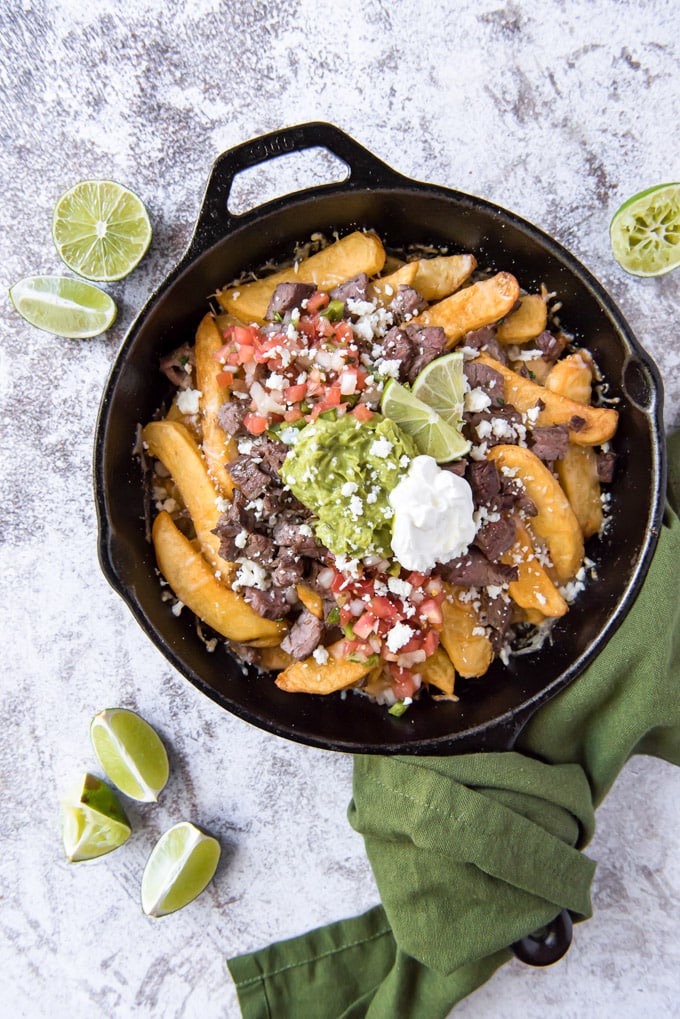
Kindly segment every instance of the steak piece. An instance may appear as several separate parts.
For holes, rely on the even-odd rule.
[[[531,450],[541,461],[550,462],[564,458],[567,452],[569,444],[569,428],[564,425],[555,425],[546,427],[536,427],[530,433],[529,437]]]
[[[476,534],[474,543],[492,563],[498,562],[499,558],[514,544],[516,533],[516,526],[513,519],[502,518],[496,521],[488,521]]]
[[[491,461],[470,461],[468,469],[468,481],[472,490],[474,502],[476,506],[481,503],[490,504],[495,497],[501,492],[501,478],[496,464]]]
[[[240,555],[264,567],[269,567],[273,563],[275,556],[275,548],[273,540],[262,533],[253,533],[248,535],[245,545]]]
[[[463,337],[462,346],[485,351],[492,357],[506,366],[508,361],[507,355],[501,344],[497,340],[494,326],[487,326],[469,332]]]
[[[271,476],[260,469],[258,465],[253,460],[250,454],[243,454],[226,466],[235,484],[248,500],[252,500],[263,494],[272,482]]]
[[[597,474],[599,482],[607,483],[611,483],[614,477],[616,458],[616,454],[611,452],[604,452],[597,455]]]
[[[238,432],[249,409],[247,401],[229,400],[221,405],[217,413],[217,420],[219,425],[227,435],[232,436]]]
[[[518,579],[518,571],[517,567],[490,562],[481,551],[471,548],[466,554],[438,567],[436,572],[444,581],[455,585],[467,587],[485,587],[491,585],[501,585]]]
[[[369,301],[368,293],[369,279],[366,273],[362,272],[332,289],[329,293],[330,299],[341,301],[345,304],[348,300],[365,301]]]
[[[563,334],[556,335],[548,330],[544,330],[534,341],[537,348],[541,350],[543,356],[546,361],[554,361],[558,359],[567,343],[567,337]]]
[[[396,360],[400,361],[399,378],[400,382],[413,382],[421,370],[443,351],[446,345],[446,335],[441,327],[421,327],[414,325],[408,325],[401,327],[395,326],[390,329],[383,339],[383,356],[389,360]]]
[[[510,403],[493,409],[464,415],[465,424],[463,430],[465,436],[476,445],[486,443],[488,447],[506,443],[516,443],[518,438],[516,426],[522,424],[522,419],[520,414]]]
[[[324,632],[324,622],[315,616],[305,607],[287,635],[281,642],[281,648],[293,657],[299,660],[308,657],[318,645]]]
[[[190,386],[192,379],[192,369],[195,364],[195,350],[189,343],[185,343],[160,360],[160,370],[178,388],[185,389]]]
[[[316,288],[313,284],[298,282],[285,282],[277,285],[270,300],[266,313],[265,318],[271,321],[278,315],[282,317],[286,312],[301,306],[302,302],[308,298],[314,293]]]
[[[464,363],[464,372],[471,389],[480,388],[490,397],[494,406],[502,406],[504,402],[504,382],[502,374],[490,366],[477,361],[469,361]]]
[[[422,295],[415,289],[407,285],[400,284],[390,306],[394,321],[398,323],[402,322],[406,318],[412,317],[425,309],[428,303]]]
[[[240,589],[245,599],[261,617],[275,620],[283,618],[286,614],[290,607],[285,589],[274,587],[264,590],[252,587],[244,587]]]

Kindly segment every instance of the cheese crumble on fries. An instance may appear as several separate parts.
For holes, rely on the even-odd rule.
[[[216,295],[219,310],[206,313],[193,340],[163,359],[160,367],[176,386],[170,409],[142,429],[143,448],[152,460],[153,541],[158,568],[176,598],[174,612],[185,606],[222,638],[239,659],[276,674],[275,682],[283,691],[324,694],[353,689],[400,713],[425,690],[436,698],[453,699],[456,677],[482,677],[497,657],[506,663],[521,637],[547,631],[585,586],[589,565],[583,542],[604,527],[602,484],[612,481],[615,457],[608,446],[617,428],[617,411],[592,403],[596,370],[592,356],[555,323],[548,293],[525,293],[511,272],[480,273],[473,253],[399,258],[387,254],[375,233],[356,231],[273,274],[227,287]],[[464,397],[457,424],[469,449],[465,457],[432,468],[469,492],[470,517],[461,551],[433,555],[429,569],[411,570],[398,561],[389,544],[393,523],[389,495],[421,453],[414,438],[380,413],[382,392],[393,378],[409,389],[425,366],[455,349],[463,353]],[[320,434],[319,467],[299,465],[304,444]],[[319,489],[319,501],[304,496],[312,484]],[[306,474],[293,478],[293,462]]]

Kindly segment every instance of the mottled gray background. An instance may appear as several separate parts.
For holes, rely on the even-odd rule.
[[[97,568],[90,473],[92,437],[98,401],[116,351],[136,311],[177,260],[189,239],[210,165],[219,152],[261,132],[309,119],[332,120],[404,174],[467,190],[517,211],[564,242],[606,285],[665,374],[668,424],[678,423],[680,272],[649,282],[626,277],[610,257],[607,230],[612,213],[626,196],[655,182],[680,179],[678,8],[674,0],[543,1],[464,0],[458,4],[297,0],[266,2],[64,0],[4,1],[0,7],[2,153],[1,252],[3,289],[27,274],[63,271],[50,241],[50,215],[57,196],[81,177],[113,177],[136,189],[148,205],[156,233],[148,257],[128,279],[109,288],[119,305],[119,320],[106,336],[84,343],[56,339],[25,326],[3,299],[0,347],[3,617],[0,962],[3,1017],[236,1017],[239,1009],[223,958],[369,907],[377,898],[361,841],[348,827],[351,760],[282,742],[227,715],[180,678],[151,646]],[[511,963],[455,1011],[460,1018],[625,1019],[679,1016],[680,778],[668,765],[637,759],[627,767],[601,811],[591,854],[600,862],[594,886],[595,919],[577,929],[574,946],[562,964],[542,973]],[[62,856],[58,799],[84,768],[96,768],[87,738],[90,717],[106,705],[132,705],[155,724],[171,749],[173,775],[159,805],[134,808],[135,834],[125,849],[102,861],[71,867]],[[181,817],[191,819],[218,834],[226,851],[211,889],[182,913],[156,922],[141,915],[137,884],[156,835]],[[239,208],[324,178],[329,160],[293,161],[239,180]]]

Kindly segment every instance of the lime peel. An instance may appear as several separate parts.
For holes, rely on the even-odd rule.
[[[391,419],[404,431],[411,436],[421,454],[432,456],[437,463],[447,463],[466,455],[472,444],[463,436],[459,429],[447,422],[431,407],[395,380],[391,379],[385,387],[381,402],[381,410],[383,415]]]
[[[141,890],[143,911],[148,915],[157,918],[174,912],[194,900],[205,888],[213,877],[219,861],[221,850],[218,841],[187,821],[177,824],[163,834],[156,844],[148,860],[143,874]]]
[[[169,764],[166,750],[159,736],[149,724],[135,712],[123,707],[103,710],[93,718],[90,728],[91,738],[96,755],[107,776],[120,790],[133,799],[144,802],[155,802],[167,782],[169,775]]]
[[[98,335],[105,331],[113,324],[117,314],[116,304],[110,296],[90,283],[63,276],[31,276],[20,280],[9,289],[9,296],[17,312],[28,322],[35,327],[65,338],[87,339]]]
[[[654,186],[635,194],[621,205],[612,218],[610,225],[610,239],[613,256],[623,269],[632,274],[643,277],[651,277],[665,274],[680,265],[680,182]]]

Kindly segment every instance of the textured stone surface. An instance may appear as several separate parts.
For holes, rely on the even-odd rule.
[[[0,7],[0,57],[3,201],[0,210],[3,289],[28,273],[62,271],[50,240],[50,211],[61,192],[81,177],[113,177],[136,189],[148,204],[156,234],[149,256],[126,281],[110,286],[121,313],[107,336],[85,343],[59,340],[26,327],[3,300],[0,350],[3,633],[2,699],[0,905],[1,1013],[9,1016],[232,1017],[239,1013],[223,958],[372,906],[376,894],[361,842],[345,821],[352,769],[349,759],[279,741],[224,713],[180,678],[153,648],[99,572],[90,475],[92,434],[100,395],[117,348],[143,300],[174,265],[189,239],[211,162],[221,150],[267,130],[310,119],[332,120],[404,174],[470,191],[516,211],[565,243],[609,289],[665,375],[668,426],[678,422],[680,273],[647,282],[627,277],[610,258],[607,231],[611,214],[626,196],[654,182],[680,178],[678,13],[674,0],[607,0],[593,5],[564,0],[440,4],[349,0],[345,5],[293,0],[217,3],[26,0]],[[561,965],[542,973],[512,963],[455,1012],[465,1019],[559,1017],[573,1019],[678,1015],[680,956],[677,919],[680,905],[678,774],[662,763],[635,759],[599,812],[593,921],[577,929],[574,947]],[[135,833],[126,848],[103,861],[72,866],[62,857],[58,797],[94,761],[88,742],[88,721],[97,710],[113,704],[134,707],[155,724],[172,750],[172,779],[158,806],[134,807]],[[205,894],[184,912],[157,922],[143,917],[139,904],[139,877],[156,835],[181,817],[200,823],[220,837],[225,851],[216,879]],[[303,172],[296,161],[247,175],[233,196],[241,208],[324,177],[332,165],[321,158]]]

